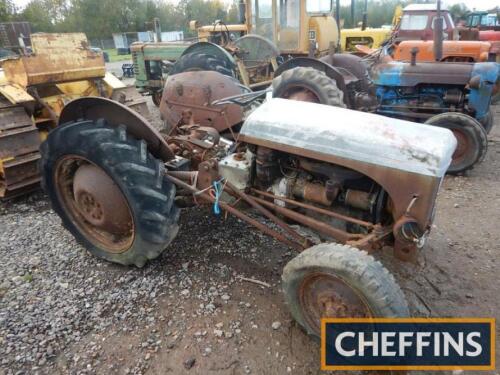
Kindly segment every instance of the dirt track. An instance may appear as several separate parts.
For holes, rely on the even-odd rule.
[[[247,374],[315,374],[319,372],[319,346],[305,335],[292,320],[284,304],[279,285],[281,268],[293,255],[287,248],[233,218],[218,218],[206,209],[192,209],[182,214],[180,234],[169,249],[160,258],[142,269],[121,267],[91,258],[59,224],[59,219],[50,209],[41,193],[0,206],[0,255],[3,260],[0,270],[0,373],[14,373],[18,371],[48,373]],[[385,265],[396,273],[416,316],[443,316],[500,317],[500,279],[498,273],[500,202],[500,107],[496,105],[496,126],[492,132],[486,160],[466,177],[447,177],[439,196],[435,227],[417,264],[405,264],[394,260],[387,254],[382,255]],[[271,284],[270,288],[244,281],[240,277],[252,278]]]

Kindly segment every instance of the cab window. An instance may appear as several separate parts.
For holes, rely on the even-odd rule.
[[[423,30],[427,28],[428,15],[424,14],[425,15],[413,14],[406,14],[402,17],[400,29],[403,30]]]
[[[469,22],[468,26],[473,27],[475,27],[479,25],[480,21],[480,15],[474,15],[469,17]]]
[[[330,0],[307,0],[306,5],[306,11],[309,13],[330,13],[332,10],[332,1]]]
[[[252,33],[254,33],[264,37],[272,41],[274,40],[274,31],[272,15],[273,15],[272,8],[272,0],[252,0]]]
[[[278,47],[282,50],[293,50],[299,48],[300,28],[300,0],[278,0],[279,30]]]

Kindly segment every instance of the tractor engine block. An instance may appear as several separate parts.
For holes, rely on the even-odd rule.
[[[412,87],[388,86],[377,86],[376,93],[379,104],[376,113],[416,121],[423,121],[432,116],[444,112],[462,112],[470,114],[467,104],[467,95],[461,87],[445,87],[437,85],[420,85]]]

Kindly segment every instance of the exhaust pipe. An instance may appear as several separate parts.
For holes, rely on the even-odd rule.
[[[354,22],[355,20],[355,0],[351,0],[351,22],[352,26],[351,27],[355,28],[356,26]]]
[[[443,54],[443,19],[441,15],[441,0],[437,0],[437,13],[436,17],[434,21],[434,44],[433,42],[434,49],[434,53],[435,61],[441,61]]]
[[[361,30],[365,30],[367,26],[367,14],[368,0],[365,0],[364,7]]]
[[[240,24],[246,24],[246,4],[244,0],[240,0],[239,4],[238,2],[239,20]]]
[[[161,30],[160,19],[156,17],[155,17],[153,21],[154,25],[154,29],[156,36],[157,42],[161,42],[162,40],[161,34]]]

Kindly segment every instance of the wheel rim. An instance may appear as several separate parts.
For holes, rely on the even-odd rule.
[[[465,133],[458,129],[451,129],[454,135],[457,140],[457,147],[452,157],[452,164],[460,164],[465,160],[468,155],[471,144],[469,137]]]
[[[294,86],[286,89],[284,93],[280,97],[285,99],[301,101],[317,103],[321,103],[319,96],[313,91],[305,87],[299,86]]]
[[[366,301],[359,293],[340,278],[323,272],[316,272],[303,279],[299,289],[299,294],[300,304],[304,318],[308,326],[312,328],[319,337],[321,322],[321,318],[332,317],[340,318],[369,317],[373,316]]]
[[[106,173],[106,172],[85,158],[75,155],[67,155],[57,161],[55,165],[55,182],[57,194],[62,207],[78,230],[84,234],[85,238],[98,247],[110,253],[123,253],[131,246],[134,239],[134,223],[130,208],[125,197],[119,188]]]

